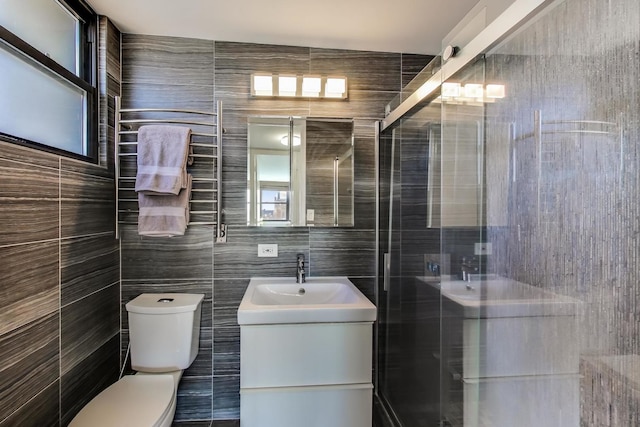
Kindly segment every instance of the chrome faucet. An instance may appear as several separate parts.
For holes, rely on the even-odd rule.
[[[461,277],[463,281],[471,281],[472,274],[478,274],[479,272],[478,260],[474,257],[468,258],[463,256],[461,266]]]
[[[296,279],[296,283],[304,283],[306,282],[305,273],[305,261],[304,254],[298,254],[297,257],[297,268]]]

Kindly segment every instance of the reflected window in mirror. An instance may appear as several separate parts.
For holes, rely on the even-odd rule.
[[[258,117],[248,118],[247,187],[247,224],[255,226],[330,226],[353,227],[353,206],[354,158],[353,153],[353,119],[341,119],[288,117]],[[271,190],[266,193],[262,190]]]

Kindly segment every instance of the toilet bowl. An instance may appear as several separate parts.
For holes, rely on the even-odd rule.
[[[189,367],[198,354],[201,305],[204,295],[198,294],[142,294],[127,304],[129,323],[132,367],[139,372],[134,375],[126,375],[103,391],[86,405],[76,416],[68,426],[72,427],[169,427],[172,423],[176,408],[178,385],[184,369]]]
[[[178,371],[168,374],[145,374],[127,375],[106,389],[84,407],[72,421],[69,427],[142,427],[166,427],[171,426],[175,412],[176,404],[177,390],[182,371]]]

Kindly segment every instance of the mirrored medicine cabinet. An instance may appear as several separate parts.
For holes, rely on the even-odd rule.
[[[300,117],[253,116],[248,118],[247,186],[247,223],[251,226],[299,226],[352,227],[354,223],[354,201],[353,197],[354,175],[353,119],[339,119]]]

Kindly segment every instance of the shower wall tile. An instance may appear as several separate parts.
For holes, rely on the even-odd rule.
[[[58,192],[58,168],[45,168],[26,163],[20,163],[0,158],[0,179],[3,183],[0,193],[0,222],[6,226],[0,236],[0,246],[28,241],[46,240],[58,238],[59,197]]]
[[[212,416],[212,382],[211,377],[188,377],[182,379],[179,384],[177,399],[176,413],[174,419],[175,421],[188,420],[210,420]]]
[[[240,376],[213,376],[213,420],[222,420],[239,419],[240,415]]]
[[[213,277],[212,255],[213,249],[213,228],[209,226],[190,226],[184,236],[178,236],[170,238],[159,238],[143,237],[138,235],[136,226],[123,226],[121,232],[122,280],[150,280],[173,279],[200,279]]]
[[[119,332],[120,311],[118,302],[120,293],[117,283],[78,301],[62,307],[61,312],[61,370],[64,375],[88,357],[97,349]]]
[[[60,415],[59,408],[59,381],[55,381],[43,390],[31,400],[16,411],[3,421],[0,421],[0,427],[6,427],[22,425],[48,427],[58,427]]]
[[[375,275],[375,232],[371,230],[358,230],[323,228],[321,229],[310,229],[310,264],[309,271],[311,276],[339,276],[343,275],[351,277],[371,277]]]
[[[82,408],[98,394],[117,380],[119,375],[119,334],[116,334],[62,376],[61,389],[62,424],[66,426]]]
[[[104,235],[75,238],[63,240],[60,246],[61,302],[63,306],[108,286],[119,282],[119,255],[118,244],[111,233]]]
[[[1,335],[57,310],[59,303],[59,283],[58,242],[47,242],[5,247],[0,247],[0,259],[2,259],[3,267],[0,271],[0,333]]]

